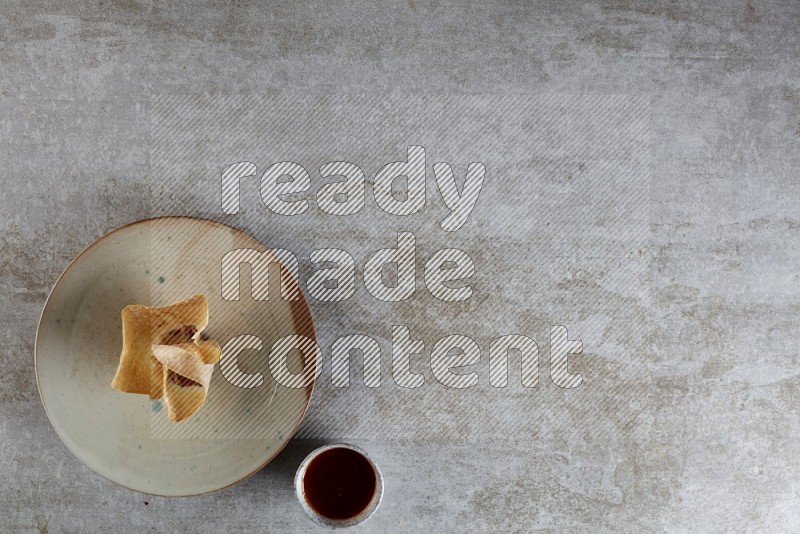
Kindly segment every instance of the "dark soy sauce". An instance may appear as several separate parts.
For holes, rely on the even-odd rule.
[[[377,481],[375,473],[370,463],[362,454],[347,448],[332,448],[319,454],[308,464],[303,479],[303,485],[306,499],[311,508],[320,515],[330,519],[339,520],[353,518],[367,507],[375,494]]]

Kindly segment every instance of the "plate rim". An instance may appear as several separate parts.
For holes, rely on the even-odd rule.
[[[305,388],[307,392],[307,399],[302,413],[297,423],[290,433],[288,439],[282,444],[274,449],[274,453],[266,459],[266,461],[238,479],[223,486],[206,491],[176,495],[169,495],[161,493],[148,493],[116,481],[101,473],[83,461],[67,442],[53,421],[43,397],[39,375],[38,362],[39,340],[43,318],[51,298],[56,289],[66,274],[80,258],[99,243],[123,230],[136,225],[168,220],[190,220],[239,232],[265,248],[271,250],[259,240],[243,230],[215,220],[201,217],[182,215],[168,215],[145,218],[130,222],[106,232],[86,246],[70,260],[53,284],[42,306],[37,323],[33,355],[34,372],[40,401],[51,427],[67,450],[86,467],[96,474],[116,485],[141,494],[173,498],[191,497],[211,494],[232,487],[259,472],[271,462],[284,450],[298,430],[308,411],[319,376],[315,377],[310,386]],[[318,335],[312,309],[300,285],[299,280],[295,280],[298,286],[300,298],[300,303],[304,304],[310,320],[310,327],[314,342],[318,344]]]

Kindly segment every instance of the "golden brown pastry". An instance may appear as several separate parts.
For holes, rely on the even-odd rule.
[[[177,422],[187,418],[195,413],[204,403],[213,371],[214,363],[204,363],[201,347],[192,343],[185,343],[177,345],[154,345],[153,350],[153,356],[160,364],[162,371],[160,379],[168,417],[172,420]]]
[[[122,310],[123,332],[123,346],[117,371],[111,385],[116,389],[127,393],[148,394],[154,399],[164,397],[168,418],[177,422],[194,414],[202,405],[206,396],[214,365],[220,359],[221,351],[216,341],[199,339],[199,334],[208,324],[208,303],[205,295],[194,295],[185,300],[164,307],[151,307],[140,305],[130,305]]]

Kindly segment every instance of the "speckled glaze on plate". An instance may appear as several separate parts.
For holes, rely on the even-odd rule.
[[[113,231],[93,243],[73,260],[55,284],[42,311],[36,338],[35,367],[40,396],[52,425],[67,447],[84,463],[99,474],[125,487],[149,494],[175,496],[200,494],[227,487],[256,472],[278,454],[298,428],[310,400],[314,384],[298,389],[277,386],[270,375],[266,357],[275,339],[293,333],[316,339],[312,318],[306,299],[255,301],[249,296],[249,276],[242,276],[240,301],[226,301],[221,298],[221,259],[226,252],[239,248],[266,249],[255,239],[222,223],[187,217],[164,217],[136,222]],[[265,382],[258,390],[238,388],[224,380],[217,365],[206,402],[196,415],[180,424],[180,432],[170,440],[154,431],[162,416],[159,403],[144,395],[123,394],[110,387],[121,349],[121,309],[131,303],[162,305],[198,293],[208,296],[210,321],[205,333],[222,343],[242,333],[260,337],[264,349],[243,352],[238,365],[246,373],[262,372]],[[288,356],[297,360],[288,362],[290,370],[302,368],[301,356],[295,351]]]

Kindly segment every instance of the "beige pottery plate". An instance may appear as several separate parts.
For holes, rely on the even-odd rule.
[[[165,217],[136,222],[113,231],[96,241],[71,262],[54,286],[42,312],[36,338],[35,363],[38,386],[49,420],[65,444],[82,462],[101,475],[128,488],[150,494],[176,496],[199,494],[227,487],[258,471],[280,452],[297,429],[310,401],[314,383],[301,388],[285,387],[274,382],[267,360],[273,343],[280,337],[296,334],[316,339],[311,313],[304,297],[289,302],[278,297],[277,267],[270,271],[270,299],[260,302],[252,299],[249,269],[242,268],[238,302],[221,298],[221,260],[227,252],[242,248],[266,250],[258,241],[238,230],[213,221],[186,217]],[[121,310],[128,304],[165,305],[199,292],[209,299],[209,324],[204,333],[222,344],[244,334],[260,338],[263,348],[240,351],[237,366],[242,373],[263,375],[263,383],[257,388],[236,387],[222,375],[219,363],[215,368],[206,402],[197,414],[177,424],[167,420],[160,400],[116,391],[109,387],[118,363],[121,346]],[[290,351],[287,364],[291,372],[301,372],[305,361],[302,352]]]

